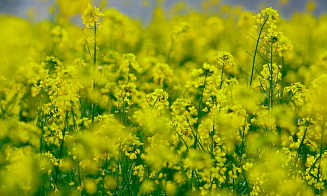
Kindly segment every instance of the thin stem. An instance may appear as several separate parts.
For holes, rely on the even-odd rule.
[[[279,100],[279,103],[282,103],[282,98],[284,91],[284,74],[282,74],[282,70],[280,71],[282,75],[281,78],[281,85],[282,83],[281,87],[282,91],[280,95],[280,97],[277,102],[277,104]],[[284,60],[284,56],[283,51],[281,51],[282,53],[282,58],[281,60],[282,66],[278,68],[280,69],[283,69],[288,70],[284,68],[285,64]]]
[[[61,141],[59,156],[58,160],[58,164],[55,178],[55,183],[53,184],[55,184],[54,188],[58,188],[58,184],[57,182],[60,170],[59,168],[60,168],[61,155],[63,150],[64,141],[65,137],[65,134],[68,129],[68,113],[67,111],[65,121],[65,125],[64,129],[62,133],[63,135],[63,137]]]
[[[213,129],[212,133],[211,137],[212,135],[211,139],[212,141],[211,148],[211,155],[214,159],[214,151],[215,145],[214,138],[215,128],[213,124]]]
[[[253,58],[254,56],[247,51],[244,47],[242,44],[242,46],[243,50],[247,53]]]
[[[286,101],[284,104],[287,104],[291,99],[298,91],[295,91]]]
[[[310,173],[314,167],[318,160],[320,160],[320,159],[323,154],[327,149],[327,144],[322,150],[319,156],[312,165],[309,170],[308,174],[310,174]]]
[[[197,127],[199,126],[200,122],[201,109],[201,105],[203,97],[203,94],[206,84],[207,73],[205,73],[204,84],[202,88],[199,102],[198,113]],[[195,148],[197,148],[198,138],[197,139],[198,135],[198,134],[196,131],[194,146],[195,144]]]
[[[125,112],[125,100],[123,97],[123,101],[122,108],[123,106],[122,111],[122,120],[124,124]]]
[[[197,138],[198,131],[193,130],[192,125],[191,125],[189,120],[186,116],[186,119],[188,123],[189,127],[190,126],[192,133],[192,135],[195,137],[193,138]],[[196,140],[197,143],[199,143],[199,145],[203,151],[205,151],[204,147],[202,145],[200,140]],[[196,136],[195,134],[196,131]]]
[[[1,100],[0,98],[0,107],[2,115],[2,118],[5,118],[5,112],[2,105]]]
[[[269,106],[271,112],[272,111],[273,105],[273,84],[274,86],[273,81],[273,36],[271,39],[271,59],[270,74],[270,92],[269,94],[270,102]]]
[[[256,56],[258,48],[259,43],[260,41],[260,37],[263,30],[263,28],[265,24],[267,21],[268,17],[267,17],[264,22],[260,29],[257,41],[255,51],[253,57],[253,61],[251,73],[250,82],[250,86],[251,88],[253,78],[254,70]]]
[[[322,123],[321,132],[321,137],[320,152],[320,157],[321,157],[323,152],[321,151],[323,151],[324,137],[324,132],[326,120],[325,111],[326,111],[324,108],[324,114]],[[320,173],[321,167],[321,158],[320,161],[318,172],[318,176],[317,181],[319,181],[320,175],[321,171]]]
[[[304,134],[300,143],[299,148],[298,148],[296,157],[293,167],[293,169],[295,169],[300,153],[301,150],[304,143],[305,138],[307,133],[307,131],[309,127],[310,122],[313,110],[312,109],[311,114],[307,122],[306,127],[304,131]]]
[[[159,96],[155,101],[151,109],[151,113],[153,109],[157,102],[159,98]]]
[[[96,69],[96,59],[97,61],[96,55],[97,47],[96,49],[97,45],[96,38],[97,28],[97,24],[95,21],[94,28],[94,54],[93,58],[94,70]],[[94,84],[95,86],[95,83]]]
[[[58,43],[57,39],[54,43],[52,50],[51,48],[50,51],[50,56],[53,54]]]
[[[127,167],[124,168],[128,170],[127,171],[122,177],[122,180],[119,187],[120,187],[119,194],[119,195],[123,195],[122,194],[127,187],[130,186],[127,184],[130,184],[128,180],[129,178],[130,180],[132,165],[133,167],[133,162],[131,162],[129,166],[130,167],[125,168]],[[128,161],[126,156],[126,167],[128,162]],[[126,180],[126,185],[125,183]]]
[[[93,63],[94,74],[93,77],[93,91],[94,91],[96,87],[95,80],[96,64],[97,59],[96,56],[97,46],[96,37],[97,29],[96,31],[97,27],[97,23],[95,21],[94,26],[94,46]],[[92,123],[93,125],[95,114],[95,104],[93,99],[92,107]],[[94,94],[93,92],[93,97],[94,98]]]
[[[170,65],[170,61],[171,59],[170,56],[171,58],[171,53],[175,44],[175,43],[172,39],[172,43],[170,48],[169,49],[167,56],[167,64]]]
[[[225,64],[224,62],[222,70],[221,77],[220,89],[221,89],[223,82],[223,76]]]
[[[205,73],[204,84],[202,88],[199,102],[198,112],[198,116],[197,125],[199,125],[200,121],[201,107],[202,100],[203,98],[203,94],[206,84],[207,73]]]
[[[178,135],[185,145],[187,149],[186,150],[188,153],[189,149],[189,148],[186,142],[181,135],[177,132]]]
[[[16,99],[18,97],[19,91],[17,91],[7,104],[5,109],[2,108],[3,114],[5,119],[5,113],[8,113],[6,112],[10,113],[10,112],[14,105],[15,105]],[[11,109],[10,108],[11,106]]]

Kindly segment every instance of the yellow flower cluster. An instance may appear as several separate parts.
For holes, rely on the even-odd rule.
[[[268,30],[270,34],[275,33],[275,31],[277,28],[277,26],[275,25],[279,18],[279,14],[278,14],[277,10],[275,10],[271,8],[267,8],[263,10],[258,14],[252,17],[256,20],[257,25],[253,27],[256,29],[260,27],[266,26],[265,25],[265,24],[269,25],[269,29]],[[257,26],[258,25],[260,26]]]
[[[233,57],[230,53],[226,51],[221,51],[223,52],[219,52],[217,57],[216,58],[217,61],[220,69],[228,71],[231,70],[231,69],[235,64]]]
[[[267,8],[256,14],[223,3],[218,0],[207,0],[202,3],[206,13],[189,10],[186,3],[179,3],[168,11],[169,17],[165,16],[162,6],[165,1],[157,1],[153,20],[146,26],[114,9],[105,9],[105,0],[99,4],[100,9],[90,4],[83,13],[82,6],[87,4],[86,0],[74,1],[55,0],[52,9],[54,20],[40,22],[25,20],[10,16],[0,16],[1,31],[0,64],[0,195],[241,195],[327,195],[327,121],[326,88],[327,84],[326,17],[313,17],[311,4],[305,13],[295,13],[289,21],[281,20],[276,9]],[[81,14],[87,28],[82,30],[80,26],[67,21],[77,13]],[[100,19],[104,28],[99,31]],[[252,40],[245,39],[247,33]],[[282,7],[287,1],[280,1]]]
[[[98,25],[98,26],[102,23],[99,23],[100,17],[104,16],[104,14],[99,11],[99,8],[93,7],[89,2],[87,9],[86,8],[82,16],[83,24],[85,24],[88,29],[90,27],[88,26],[95,27]]]
[[[281,74],[279,66],[278,67],[276,63],[275,63],[273,64],[272,65],[272,69],[270,64],[269,66],[268,64],[263,65],[263,70],[261,72],[261,76],[262,76],[264,80],[274,80],[272,81],[276,82],[282,78],[282,74]],[[272,78],[271,75],[271,69],[272,71]]]
[[[153,80],[156,84],[157,83],[162,86],[163,84],[164,86],[164,81],[167,84],[171,82],[171,76],[173,75],[173,71],[169,66],[168,64],[158,63],[157,63],[153,69]]]
[[[146,96],[147,102],[151,108],[151,110],[155,110],[160,114],[165,107],[168,106],[169,106],[168,98],[168,94],[162,89],[156,89],[153,93],[149,94]]]

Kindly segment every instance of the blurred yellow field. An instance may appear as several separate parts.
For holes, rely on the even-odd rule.
[[[184,11],[185,4],[178,4],[165,14],[162,5],[163,1],[157,1],[152,21],[147,26],[103,4],[97,7],[85,0],[72,2],[56,0],[57,7],[51,8],[52,19],[39,22],[34,22],[9,15],[0,15],[0,195],[8,196],[15,195],[102,195],[222,195],[277,195],[304,196],[327,195],[327,124],[327,15],[314,16],[315,3],[310,0],[305,11],[294,13],[290,19],[280,18],[278,10],[264,7],[260,13],[254,13],[212,0],[202,4],[204,11]],[[77,14],[83,25],[70,19]]]

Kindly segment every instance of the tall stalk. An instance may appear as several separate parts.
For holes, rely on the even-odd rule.
[[[296,167],[296,165],[298,161],[300,154],[301,151],[304,144],[304,141],[308,130],[310,125],[310,121],[312,118],[313,113],[313,109],[312,108],[310,116],[307,121],[306,124],[306,126],[304,130],[304,133],[299,146],[296,153],[296,157],[294,162],[292,171],[290,177],[289,175],[289,179],[293,174],[296,171],[294,171]],[[310,169],[308,173],[310,173],[311,169]]]
[[[323,116],[323,118],[321,130],[321,137],[320,152],[320,157],[322,156],[324,152],[323,153],[324,149],[323,147],[324,143],[324,132],[326,121],[326,117],[325,112],[326,114],[326,109],[324,109]],[[317,181],[318,182],[320,177],[321,171],[321,158],[320,161],[318,172]]]
[[[0,100],[0,107],[1,111],[2,115],[1,113],[1,118],[3,118],[4,120],[5,116],[5,112],[2,106],[1,99]]]
[[[94,26],[94,46],[93,63],[93,73],[94,71],[93,80],[93,91],[95,91],[96,86],[95,82],[96,66],[96,59],[97,61],[96,54],[97,46],[96,37],[97,39],[96,35],[97,31],[96,28],[97,30],[97,24],[95,21]],[[92,123],[93,124],[94,120],[95,114],[95,109],[94,96],[94,92],[93,94],[92,111]],[[92,125],[92,127],[94,126]]]
[[[253,61],[251,73],[250,80],[250,88],[252,84],[254,71],[255,67],[255,63],[256,55],[258,50],[258,46],[260,41],[260,37],[262,33],[263,29],[264,26],[268,19],[268,16],[264,21],[264,22],[261,27],[259,32],[258,39],[257,39],[255,51],[253,57]]]
[[[65,123],[64,128],[62,132],[63,137],[61,141],[60,148],[60,150],[58,159],[58,163],[55,179],[54,185],[55,184],[54,188],[56,189],[58,186],[58,182],[57,182],[59,174],[60,175],[59,171],[60,173],[60,165],[61,157],[63,150],[65,135],[65,134],[68,129],[68,113],[67,111],[65,119]]]
[[[272,111],[273,105],[273,85],[274,87],[273,80],[273,41],[274,37],[272,37],[271,40],[271,49],[270,53],[271,57],[270,68],[270,85],[269,100],[270,104],[269,102],[269,107],[270,111]]]
[[[201,109],[201,105],[203,97],[203,93],[206,85],[207,74],[209,73],[205,73],[204,84],[202,88],[202,89],[199,102],[198,112],[197,127],[199,127],[200,121]],[[197,148],[198,138],[198,131],[196,131],[195,135],[195,139],[194,143],[196,149]]]
[[[222,70],[221,77],[220,90],[222,88],[223,80],[223,76],[225,64],[224,62]]]

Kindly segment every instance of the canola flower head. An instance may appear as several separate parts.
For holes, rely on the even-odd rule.
[[[85,24],[88,29],[90,26],[93,27],[99,22],[100,18],[100,17],[105,16],[104,14],[99,11],[99,8],[97,8],[89,3],[87,7],[82,15],[83,24]]]
[[[268,81],[272,80],[276,82],[277,82],[277,81],[282,79],[282,74],[279,67],[276,63],[273,63],[272,68],[272,79],[271,76],[271,72],[270,74],[271,69],[271,65],[269,64],[267,64],[263,65],[263,71],[262,69],[261,74],[264,80],[270,80]]]
[[[273,25],[278,21],[279,17],[278,11],[270,7],[262,10],[261,13],[259,13],[253,16],[253,19],[256,21],[257,25],[263,25],[265,23],[269,25]]]
[[[272,23],[276,23],[279,18],[279,15],[277,10],[273,9],[270,7],[271,8],[267,8],[263,10],[262,11],[262,16],[266,16],[268,17],[268,21]]]
[[[224,51],[222,51],[217,54],[219,55],[215,57],[215,59],[218,63],[218,64],[221,69],[230,70],[235,64],[234,58],[233,57],[230,52]]]

